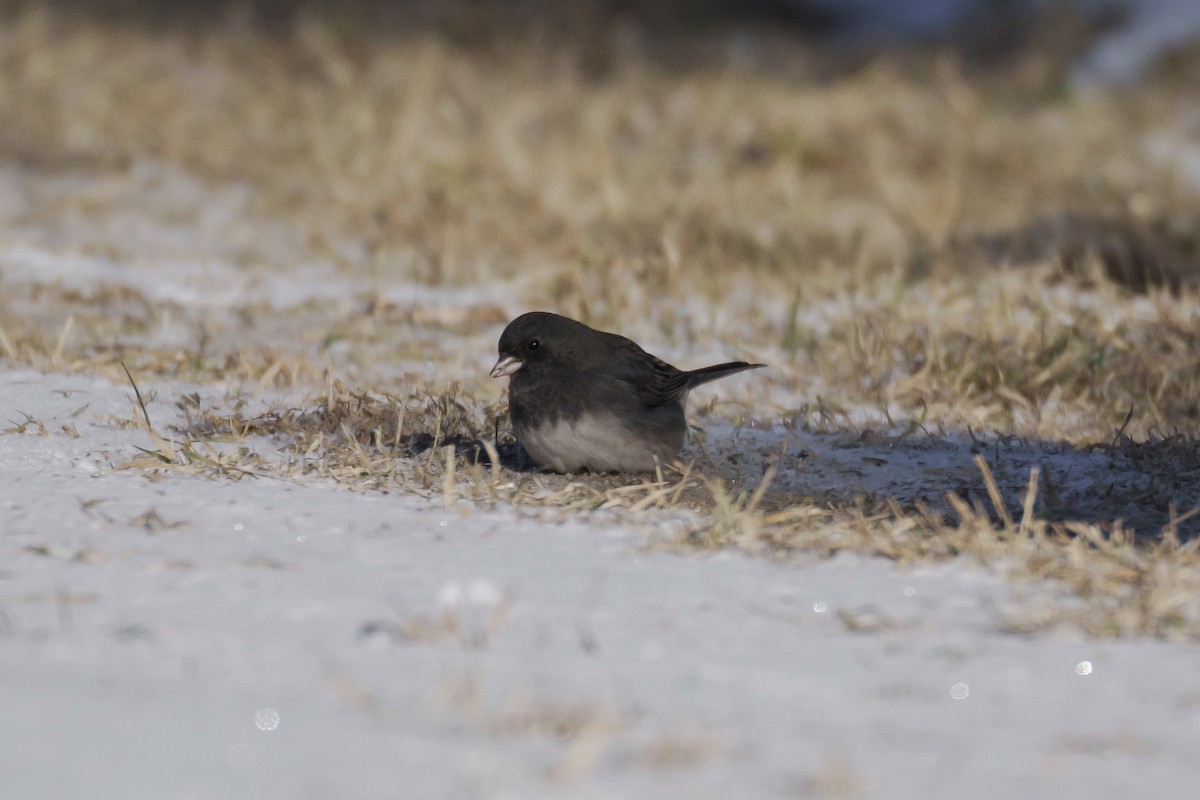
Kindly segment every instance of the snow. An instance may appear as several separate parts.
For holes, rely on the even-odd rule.
[[[1103,9],[1106,5],[1120,9],[1126,14],[1122,23],[1102,36],[1075,67],[1071,75],[1075,83],[1081,85],[1093,83],[1132,83],[1167,52],[1196,42],[1200,35],[1200,4],[1192,0],[1127,0],[1113,4],[1104,0],[1075,0],[1076,4],[1088,11]]]
[[[882,560],[854,557],[778,563],[731,554],[686,556],[647,549],[647,533],[583,515],[558,524],[509,509],[459,511],[417,498],[345,491],[326,484],[245,479],[235,482],[173,474],[157,480],[117,467],[149,442],[147,433],[112,424],[135,411],[131,389],[96,379],[16,370],[0,374],[5,419],[21,423],[23,412],[44,423],[48,435],[0,434],[0,769],[7,797],[32,798],[734,797],[839,796],[1190,798],[1200,771],[1193,754],[1200,718],[1193,672],[1200,647],[1147,641],[1090,642],[1067,635],[1027,638],[999,633],[996,621],[1012,590],[1001,571],[960,563],[904,569]],[[173,422],[175,398],[198,387],[163,385],[148,410],[162,429]],[[856,633],[843,622],[843,613],[882,623]]]
[[[1134,82],[1164,54],[1194,42],[1200,37],[1200,3],[1191,0],[1023,0],[1003,4],[1003,10],[1015,16],[1030,9],[1037,11],[1060,6],[1070,7],[1087,18],[1120,15],[1117,23],[1106,27],[1072,68],[1071,79],[1076,86],[1085,86],[1099,83],[1122,84]],[[837,21],[840,35],[866,41],[945,37],[966,26],[994,23],[988,16],[1000,4],[987,0],[920,0],[900,4],[889,0],[803,0],[797,4],[829,14]]]

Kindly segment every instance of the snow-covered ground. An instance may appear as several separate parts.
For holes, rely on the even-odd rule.
[[[235,482],[179,475],[156,478],[114,468],[151,444],[147,432],[112,425],[136,411],[130,388],[87,377],[8,370],[0,376],[5,428],[33,417],[40,423],[0,435],[0,766],[5,798],[426,798],[1043,797],[1192,798],[1200,773],[1194,754],[1200,731],[1199,647],[1146,641],[1091,642],[1067,636],[1027,638],[1000,633],[997,622],[1013,588],[999,572],[958,562],[914,569],[856,557],[777,563],[735,555],[685,556],[647,550],[645,532],[578,519],[556,524],[509,509],[465,513],[415,498],[250,478]],[[192,387],[160,386],[150,409],[156,425],[169,426],[175,398]]]

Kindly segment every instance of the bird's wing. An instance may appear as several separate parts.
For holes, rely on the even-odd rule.
[[[689,387],[688,374],[649,354],[639,350],[628,354],[613,364],[613,377],[617,382],[625,384],[635,392],[640,403],[647,407],[657,407],[680,399]]]

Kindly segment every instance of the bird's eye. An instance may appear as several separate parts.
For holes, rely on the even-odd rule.
[[[527,343],[527,349],[531,351],[536,350],[540,347],[540,340],[534,339]]]

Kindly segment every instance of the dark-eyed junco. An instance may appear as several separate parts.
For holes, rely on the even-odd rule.
[[[508,408],[516,437],[536,464],[555,471],[642,472],[670,462],[682,449],[686,431],[684,405],[688,392],[698,385],[745,370],[766,366],[744,362],[732,362],[684,372],[649,354],[631,340],[615,334],[598,331],[576,321],[551,313],[530,311],[509,323],[499,340],[499,359],[491,372],[492,377],[510,376]]]

